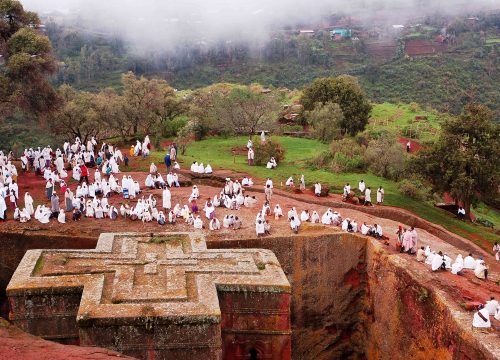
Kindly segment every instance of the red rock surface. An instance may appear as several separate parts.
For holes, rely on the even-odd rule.
[[[30,335],[11,325],[0,317],[0,359],[11,360],[19,359],[28,360],[60,360],[75,359],[95,360],[124,359],[133,359],[110,350],[93,347],[84,347],[64,345],[44,340],[40,338]]]

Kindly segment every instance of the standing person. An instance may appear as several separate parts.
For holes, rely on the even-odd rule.
[[[314,186],[315,191],[313,192],[315,192],[315,196],[320,197],[321,195],[322,190],[322,186],[321,186],[320,182],[317,182]]]
[[[54,183],[53,185],[52,179],[49,179],[46,184],[46,196],[48,200],[51,200],[52,195],[54,188]]]
[[[6,214],[7,208],[4,197],[0,194],[0,220],[5,221],[6,221]]]
[[[85,163],[83,163],[80,168],[81,172],[80,180],[79,183],[82,183],[85,179],[85,183],[88,184],[89,182],[88,175],[89,177],[89,171]]]
[[[500,244],[499,246],[498,242],[495,242],[494,246],[493,247],[493,253],[495,257],[496,261],[500,261]]]
[[[171,161],[173,161],[175,162],[177,158],[177,150],[175,144],[176,143],[173,143],[170,148],[170,155]]]
[[[164,191],[163,189],[162,200],[162,206],[164,210],[170,210],[171,206],[171,193],[168,188],[169,187],[165,187]]]
[[[358,185],[358,188],[362,194],[363,194],[366,188],[366,184],[365,184],[364,180],[361,180]]]
[[[377,205],[381,205],[382,204],[384,200],[384,196],[385,194],[384,189],[380,186],[377,191]]]
[[[248,160],[248,165],[251,166],[252,166],[254,162],[254,158],[255,154],[253,149],[251,146],[248,150],[247,156]]]
[[[371,188],[369,187],[367,187],[365,191],[365,200],[364,204],[365,206],[370,205],[370,206],[372,205],[371,196]]]
[[[300,178],[300,191],[304,192],[306,188],[305,183],[305,178],[303,174],[302,174]]]
[[[409,154],[411,151],[411,141],[409,140],[406,145],[406,150]]]
[[[164,159],[165,164],[167,168],[167,172],[170,172],[171,162],[171,156],[169,152],[168,151]]]
[[[51,218],[58,218],[60,210],[59,199],[59,198],[56,192],[55,191],[52,195],[51,200]]]
[[[13,210],[15,210],[17,207],[17,199],[16,194],[14,190],[11,190],[9,198],[10,203]]]
[[[273,194],[273,190],[270,184],[267,184],[265,190],[265,194],[266,200],[270,205],[271,203],[272,196]]]

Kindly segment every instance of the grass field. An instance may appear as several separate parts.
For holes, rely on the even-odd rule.
[[[256,178],[263,178],[271,177],[276,184],[284,183],[289,176],[293,176],[297,182],[300,175],[304,174],[308,186],[317,181],[329,185],[334,192],[339,193],[347,182],[356,187],[361,178],[374,189],[382,184],[385,191],[385,204],[400,207],[411,211],[423,218],[446,228],[485,247],[484,240],[491,242],[498,240],[498,235],[483,227],[459,221],[449,213],[436,208],[430,203],[418,201],[408,197],[399,192],[397,183],[382,178],[369,173],[346,173],[338,174],[323,170],[311,170],[306,165],[305,160],[318,153],[327,150],[328,146],[315,140],[286,137],[276,137],[287,150],[285,160],[281,162],[276,170],[269,170],[262,166],[247,166],[246,155],[232,155],[232,148],[245,148],[247,137],[239,137],[227,138],[213,137],[190,145],[187,150],[186,155],[181,157],[184,167],[188,167],[194,161],[202,162],[206,165],[210,164],[214,169],[229,169],[247,173]],[[498,212],[484,207],[482,212],[490,212],[489,219],[499,219]],[[160,152],[154,152],[152,156],[155,162],[162,163],[164,154]]]
[[[416,136],[416,140],[420,142],[431,142],[435,140],[440,128],[440,121],[438,113],[435,112],[422,110],[412,111],[411,106],[407,104],[399,104],[383,103],[374,105],[368,129],[376,131],[379,130],[388,130],[396,136],[400,136],[407,137]],[[415,120],[415,116],[427,116],[428,120]]]

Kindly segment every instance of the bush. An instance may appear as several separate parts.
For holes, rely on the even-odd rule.
[[[403,179],[399,184],[399,190],[404,194],[414,199],[421,200],[423,201],[428,199],[430,195],[430,191],[420,180],[416,179]]]
[[[284,125],[283,128],[283,132],[302,132],[304,129],[302,125]]]
[[[400,145],[391,138],[386,136],[384,136],[378,139],[370,141],[369,145],[365,153],[365,160],[368,165],[369,163],[369,169],[376,175],[384,177],[388,179],[398,181],[404,173],[406,166],[406,155]]]
[[[360,171],[365,169],[365,162],[363,156],[359,155],[349,156],[341,152],[337,152],[334,156],[331,166],[331,170],[338,173],[343,172],[349,172]]]
[[[285,149],[278,140],[271,139],[269,136],[264,144],[262,144],[260,138],[254,137],[253,142],[255,157],[254,161],[256,165],[265,165],[273,156],[278,163],[285,159]]]
[[[409,108],[410,112],[415,113],[419,111],[420,111],[420,107],[418,103],[414,102],[412,102],[409,104]]]
[[[173,120],[169,121],[167,121],[163,124],[160,125],[161,136],[165,138],[168,138],[177,136],[179,131],[186,125],[188,121],[186,117],[178,117]]]
[[[330,166],[332,162],[333,158],[332,153],[328,151],[324,151],[316,155],[307,161],[308,166],[313,170],[323,169]]]

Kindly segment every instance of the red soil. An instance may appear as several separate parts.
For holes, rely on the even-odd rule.
[[[410,149],[410,153],[417,153],[424,148],[423,147],[423,146],[415,140],[403,137],[400,137],[398,141],[403,147],[406,152],[406,144],[407,144],[409,140],[411,144]]]

